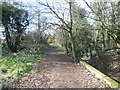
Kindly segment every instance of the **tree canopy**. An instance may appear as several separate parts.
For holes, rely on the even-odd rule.
[[[9,4],[5,2],[4,2],[1,4],[2,8],[2,23],[5,29],[3,33],[4,33],[6,40],[8,46],[12,53],[13,52],[18,52],[16,51],[20,50],[20,43],[23,32],[24,32],[29,24],[29,21],[27,20],[28,18],[28,12],[25,10],[24,9],[20,9],[18,8],[13,5]]]

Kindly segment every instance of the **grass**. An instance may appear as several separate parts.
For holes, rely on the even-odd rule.
[[[6,76],[5,79],[6,77],[11,78],[17,78],[21,76],[25,75],[30,71],[32,70],[32,61],[30,59],[23,57],[16,57],[14,58],[5,58],[0,60],[0,73],[5,75]],[[3,76],[2,78],[4,78]]]
[[[10,78],[14,80],[18,78],[20,78],[24,76],[28,75],[32,73],[35,73],[36,71],[32,69],[32,67],[34,64],[35,63],[40,63],[42,61],[47,60],[45,59],[44,50],[42,50],[35,52],[31,51],[26,49],[27,50],[20,51],[17,53],[10,53],[5,56],[3,57],[5,58],[0,59],[0,79],[3,79],[5,82],[3,82],[3,88],[9,87],[8,83],[10,82],[8,81],[6,85],[6,80],[8,79],[9,81]]]
[[[38,63],[46,59],[45,58],[45,57],[43,53],[37,52],[33,53],[35,52],[31,53],[30,52],[28,53],[29,52],[26,53],[22,51],[23,52],[21,52],[11,55],[11,57],[7,57],[0,60],[0,74],[4,75],[0,77],[0,78],[4,78],[4,76],[9,78],[17,78],[28,74],[32,69],[32,64],[34,63]]]

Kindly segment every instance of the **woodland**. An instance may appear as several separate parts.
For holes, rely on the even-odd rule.
[[[90,2],[87,0],[81,0],[87,8],[84,7],[80,1],[79,3],[74,0],[52,0],[48,1],[36,0],[32,2],[26,2],[28,3],[20,2],[15,2],[10,0],[6,2],[0,2],[0,80],[2,80],[2,88],[8,88],[13,87],[12,82],[20,78],[39,72],[39,70],[33,68],[36,64],[41,63],[47,60],[47,56],[46,52],[48,48],[59,48],[68,56],[72,58],[74,63],[79,63],[81,60],[87,63],[113,79],[119,83],[120,81],[120,24],[120,1],[116,2],[103,2],[99,0],[95,0],[94,2]],[[63,59],[62,55],[60,58]]]

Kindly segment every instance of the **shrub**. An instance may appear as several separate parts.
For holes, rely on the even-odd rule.
[[[1,65],[0,69],[0,73],[4,74],[5,72],[8,77],[16,78],[22,76],[27,72],[27,73],[31,71],[32,69],[32,63],[35,63],[33,61],[28,58],[22,57],[17,57],[13,58],[5,58],[0,60],[0,67]]]
[[[4,90],[8,90],[13,87],[12,86],[10,83],[6,82],[2,82],[2,84],[1,89]]]
[[[120,54],[120,50],[116,51],[114,51],[114,53],[119,54]]]
[[[2,65],[1,67],[0,65],[0,73],[6,73],[7,71],[7,66],[6,65]]]

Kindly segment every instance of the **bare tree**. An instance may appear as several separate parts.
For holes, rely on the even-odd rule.
[[[106,30],[108,34],[116,43],[120,43],[120,33],[119,35],[120,30],[119,27],[120,29],[119,20],[120,15],[119,12],[119,1],[118,3],[112,2],[103,2],[97,1],[95,4],[96,7],[89,5],[87,1],[85,0],[83,0],[86,4],[91,10],[91,11],[94,15],[96,18],[97,19],[93,19],[100,22],[102,27],[103,30],[104,28],[105,32]],[[98,9],[97,11],[95,10]]]
[[[44,3],[42,3],[38,2],[38,3],[47,7],[48,7],[51,12],[62,24],[56,23],[51,23],[58,26],[67,32],[68,32],[70,38],[72,50],[72,54],[74,61],[79,62],[79,60],[77,58],[76,50],[74,37],[73,34],[73,22],[72,9],[72,2],[73,4],[72,0],[70,0],[67,2],[69,7],[68,6],[69,19],[67,22],[64,18],[64,17],[59,15],[59,13],[55,11],[54,7],[50,6],[48,2]],[[63,15],[64,15],[64,11],[63,10],[62,15]]]

